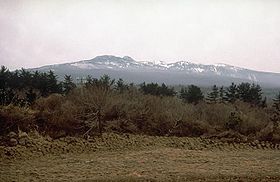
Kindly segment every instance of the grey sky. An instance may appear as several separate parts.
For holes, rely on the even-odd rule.
[[[266,0],[261,1],[253,0],[210,0],[206,1],[192,0],[172,0],[168,1],[152,0],[114,0],[103,0],[97,1],[83,0],[79,1],[63,0],[18,0],[0,0],[0,65],[6,65],[11,69],[23,67],[35,67],[43,65],[88,59],[105,54],[120,56],[128,55],[139,61],[153,61],[160,60],[168,62],[173,62],[182,60],[205,64],[220,63],[225,63],[259,70],[280,72],[280,1]]]

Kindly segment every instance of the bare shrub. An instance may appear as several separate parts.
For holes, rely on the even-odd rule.
[[[228,117],[230,114],[234,109],[234,107],[230,104],[220,103],[210,104],[204,103],[200,103],[193,109],[195,109],[194,116],[198,117],[195,119],[209,123],[212,126],[220,126],[218,127],[224,126],[224,124],[228,121]]]
[[[40,99],[36,101],[35,105],[33,106],[34,108],[39,110],[39,111],[36,117],[37,123],[41,131],[48,132],[52,135],[56,135],[58,132],[63,131],[68,134],[74,133],[80,130],[79,129],[80,123],[76,120],[74,116],[76,115],[79,110],[77,108],[74,104],[68,100],[67,100],[61,95],[57,94],[53,94],[46,98],[40,98]]]
[[[113,99],[117,93],[113,93],[112,90],[106,87],[98,86],[92,86],[87,88],[80,88],[75,90],[68,98],[71,102],[75,104],[79,112],[74,116],[76,120],[82,123],[87,129],[86,134],[90,133],[89,132],[98,130],[99,134],[102,134],[106,118],[107,119],[114,119],[118,115],[116,106],[117,104],[116,99]]]
[[[269,122],[269,111],[264,109],[255,107],[238,101],[234,104],[226,103],[217,103],[209,104],[202,102],[196,105],[184,103],[178,98],[174,97],[162,97],[149,95],[145,95],[133,88],[120,92],[99,85],[99,86],[78,87],[66,96],[54,94],[46,98],[41,98],[36,101],[32,108],[37,111],[32,116],[36,118],[29,120],[37,124],[41,132],[56,133],[62,131],[66,134],[93,135],[97,134],[101,135],[105,131],[124,132],[153,135],[199,136],[204,135],[221,133],[228,130],[232,130],[246,136],[251,135],[256,136],[257,133],[263,133],[262,129],[266,127]],[[236,113],[236,117],[231,117],[232,112]],[[274,132],[275,138],[279,135]]]
[[[11,131],[15,131],[16,132],[19,130],[25,131],[29,131],[35,127],[35,116],[36,112],[33,110],[29,108],[25,108],[12,105],[7,105],[9,106],[1,106],[0,109],[0,135],[2,135],[6,134]]]

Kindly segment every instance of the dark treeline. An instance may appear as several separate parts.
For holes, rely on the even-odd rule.
[[[0,72],[0,105],[7,105],[11,103],[22,106],[27,104],[29,105],[33,102],[40,97],[45,97],[50,95],[54,93],[64,93],[66,94],[72,89],[77,86],[72,82],[72,79],[70,75],[66,75],[63,82],[58,81],[56,76],[52,70],[46,73],[42,73],[37,71],[33,72],[30,72],[23,69],[21,70],[17,70],[13,72],[9,71],[6,67],[2,66]]]
[[[11,72],[6,67],[2,66],[0,72],[0,105],[7,105],[11,103],[17,105],[31,105],[38,97],[45,97],[55,93],[64,94],[68,94],[76,85],[73,81],[70,75],[65,75],[63,82],[59,82],[53,71],[50,71],[46,73],[42,73],[37,71],[33,72],[30,72],[23,69]],[[258,84],[242,83],[238,85],[232,83],[228,88],[213,86],[211,92],[204,96],[201,90],[198,86],[192,85],[181,88],[180,92],[176,92],[173,87],[168,87],[163,82],[160,86],[158,83],[146,83],[144,82],[137,87],[142,93],[157,96],[168,96],[170,97],[177,96],[187,103],[191,103],[196,104],[204,100],[208,103],[224,103],[226,102],[233,103],[239,100],[250,104],[254,106],[262,107],[266,107],[266,98],[263,96],[262,89]],[[133,83],[127,84],[121,79],[117,80],[111,79],[108,75],[104,75],[99,79],[88,76],[83,84],[87,87],[92,86],[102,86],[122,92],[132,87],[136,88]],[[279,94],[276,99],[279,97],[280,93]]]

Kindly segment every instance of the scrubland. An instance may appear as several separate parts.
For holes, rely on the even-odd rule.
[[[24,107],[11,104],[1,107],[0,112],[1,125],[0,168],[0,180],[5,181],[143,181],[264,181],[280,181],[279,163],[280,151],[280,131],[277,115],[272,107],[258,107],[238,100],[234,103],[224,102],[209,103],[204,101],[193,103],[182,102],[180,98],[172,96],[155,96],[143,93],[133,87],[122,91],[95,86],[91,87],[77,87],[65,95],[61,94],[54,94],[37,99],[32,105]]]

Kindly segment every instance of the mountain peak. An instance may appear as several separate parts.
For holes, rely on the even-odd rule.
[[[133,81],[137,80],[148,81],[165,82],[169,84],[179,84],[187,83],[203,85],[215,84],[226,85],[226,83],[237,82],[247,82],[264,83],[272,85],[277,85],[275,80],[280,80],[280,74],[272,73],[268,73],[251,70],[222,63],[208,65],[202,64],[198,64],[186,61],[180,61],[171,63],[167,63],[162,61],[148,61],[144,62],[136,61],[132,58],[128,56],[121,57],[110,55],[101,55],[89,60],[80,61],[61,65],[54,68],[53,66],[39,68],[35,70],[43,70],[54,69],[54,71],[63,75],[66,74],[71,74],[70,71],[78,75],[77,77],[89,75],[99,76],[103,74],[111,74],[117,78],[120,77]]]
[[[135,62],[136,61],[132,58],[128,56],[124,56],[123,59],[129,61]]]

